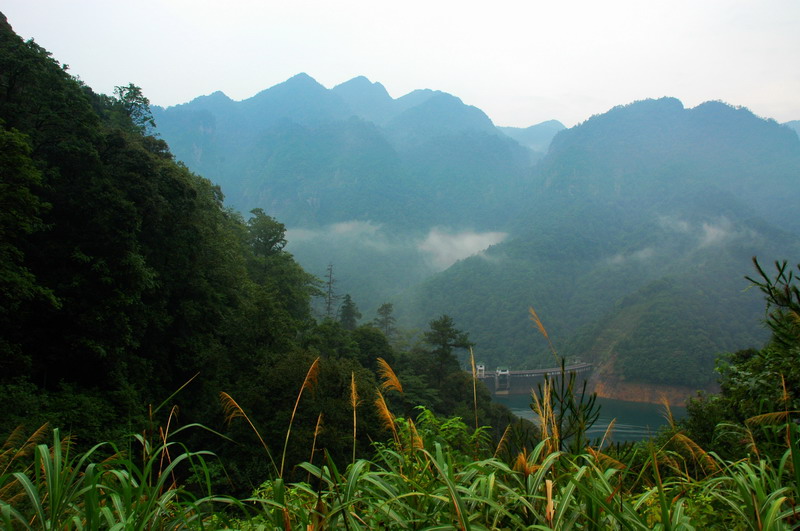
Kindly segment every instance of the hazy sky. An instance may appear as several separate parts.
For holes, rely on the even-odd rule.
[[[359,0],[160,0],[3,0],[0,9],[20,36],[35,39],[97,92],[111,93],[114,86],[132,82],[142,87],[152,103],[168,107],[220,89],[235,100],[246,98],[304,71],[328,88],[361,74],[382,83],[394,98],[420,87],[447,91],[484,110],[497,125],[526,126],[555,118],[570,126],[618,105],[645,98],[675,96],[691,107],[712,98],[747,107],[759,115],[784,121],[800,119],[800,0],[631,0],[581,1]]]

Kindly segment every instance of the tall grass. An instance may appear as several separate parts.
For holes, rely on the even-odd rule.
[[[355,460],[341,473],[329,457],[323,465],[302,464],[311,481],[284,488],[278,480],[268,484],[253,501],[266,508],[281,507],[285,528],[329,529],[605,529],[792,529],[800,525],[800,516],[797,512],[797,470],[793,458],[798,452],[796,424],[784,422],[786,453],[779,462],[755,461],[726,462],[703,449],[672,424],[672,433],[657,444],[648,441],[636,451],[614,454],[615,449],[587,444],[574,451],[559,444],[560,423],[554,405],[553,383],[546,383],[541,392],[533,395],[533,407],[540,416],[541,440],[530,449],[524,448],[509,461],[498,458],[511,430],[509,425],[492,456],[475,459],[443,438],[430,435],[446,424],[468,432],[466,425],[436,418],[424,409],[415,422],[392,415],[379,389],[375,406],[393,436],[393,444],[376,444],[373,460]],[[258,529],[259,518],[245,522],[242,529]],[[785,415],[756,419],[762,422],[790,419]],[[280,501],[272,493],[280,491]]]
[[[472,376],[473,390],[473,404],[475,427],[476,431],[479,427],[478,417],[477,394],[477,373],[473,349],[471,345],[469,348],[470,358],[470,363]]]
[[[357,408],[360,402],[360,398],[358,394],[355,377],[355,372],[351,372],[350,397],[350,404],[352,409],[353,423],[353,427],[352,458],[352,462],[355,462],[357,438]]]
[[[284,472],[285,459],[292,427],[299,404],[304,391],[312,389],[315,385],[319,374],[319,367],[320,359],[318,356],[312,363],[308,369],[302,385],[299,391],[294,405],[290,419],[289,426],[287,430],[281,459],[281,464],[279,473],[279,477],[283,478]]]
[[[555,359],[558,360],[559,358],[556,350],[550,338],[548,333],[541,320],[536,312],[533,307],[529,307],[529,315],[532,322],[536,325],[537,329],[541,334],[547,341],[550,349]]]
[[[799,528],[800,430],[792,409],[751,418],[745,425],[773,430],[784,451],[777,459],[754,453],[752,458],[731,462],[703,449],[671,422],[669,433],[625,452],[581,439],[580,444],[563,445],[563,435],[575,422],[574,416],[586,415],[586,403],[574,396],[575,389],[566,378],[548,380],[532,397],[532,407],[539,417],[539,436],[513,453],[505,451],[513,428],[509,425],[495,448],[480,442],[483,428],[473,430],[458,418],[440,418],[422,407],[416,419],[397,417],[390,411],[383,392],[402,392],[401,382],[384,361],[374,407],[393,437],[389,443],[374,443],[372,459],[356,459],[354,446],[352,460],[341,470],[323,448],[324,459],[315,463],[317,439],[324,422],[318,415],[309,461],[298,466],[305,472],[305,482],[287,483],[283,477],[286,451],[301,396],[315,385],[319,369],[319,357],[310,366],[296,398],[286,433],[280,469],[273,464],[275,474],[244,501],[212,494],[207,452],[192,452],[174,440],[174,436],[197,425],[174,428],[172,414],[165,425],[134,436],[135,447],[125,453],[105,442],[75,456],[69,439],[55,430],[50,445],[41,441],[45,426],[29,437],[15,429],[0,450],[0,522],[2,529],[46,530],[121,529],[138,530],[232,528],[245,530],[268,529],[463,529],[617,529],[646,530],[733,529],[778,530]],[[220,395],[228,422],[242,416],[258,435],[254,425],[231,395]],[[355,446],[359,400],[355,375],[351,372],[350,391]],[[268,446],[259,434],[259,441],[271,458]],[[190,478],[196,487],[183,487]]]
[[[403,388],[402,384],[394,371],[386,360],[377,357],[378,369],[378,375],[382,382],[379,387],[384,391],[395,391],[403,394]]]
[[[0,475],[0,492],[11,493],[10,484],[17,484],[16,494],[0,498],[0,527],[6,529],[194,529],[234,527],[240,529],[637,529],[793,529],[799,526],[797,473],[798,427],[790,416],[763,418],[784,434],[784,454],[777,460],[756,457],[731,463],[673,436],[641,445],[641,451],[619,456],[590,445],[580,452],[558,449],[548,437],[514,456],[513,462],[486,454],[475,460],[469,450],[460,450],[454,442],[472,431],[462,422],[437,418],[424,409],[415,422],[389,415],[395,435],[391,444],[375,444],[373,458],[353,460],[341,471],[328,453],[318,465],[310,461],[299,466],[307,474],[304,482],[288,484],[277,474],[246,500],[238,501],[212,495],[207,460],[209,452],[192,452],[170,439],[185,428],[159,430],[164,435],[149,442],[143,435],[136,436],[137,451],[120,452],[111,444],[100,444],[79,455],[74,455],[68,440],[55,431],[50,444],[36,443],[30,452],[1,453],[21,456]],[[194,477],[200,491],[190,491],[180,485],[189,476]],[[15,447],[24,448],[28,439],[15,432]],[[540,407],[545,417],[549,408],[546,393]]]
[[[279,470],[267,445],[259,431],[239,404],[227,392],[220,392],[220,401],[224,411],[225,418],[225,422],[228,426],[235,418],[242,418],[246,421],[258,438],[261,445],[265,451],[272,465],[274,471],[278,474]]]
[[[176,442],[163,441],[155,448],[140,434],[136,442],[144,447],[143,455],[150,456],[143,461],[128,456],[109,443],[98,444],[82,454],[73,456],[68,438],[62,438],[58,430],[54,430],[52,444],[36,444],[30,466],[0,476],[0,489],[16,483],[24,494],[0,499],[0,521],[3,529],[48,530],[81,529],[201,529],[213,518],[219,519],[214,507],[220,503],[237,504],[235,500],[212,495],[206,458],[212,454],[208,452],[190,452]],[[201,498],[177,484],[174,479],[179,470],[182,477],[193,476],[203,493]],[[167,453],[171,456],[164,467]]]

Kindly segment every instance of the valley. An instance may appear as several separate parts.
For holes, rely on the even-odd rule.
[[[519,86],[512,78],[487,79],[470,58],[465,98],[425,87],[393,98],[383,85],[360,76],[329,88],[300,73],[240,101],[214,90],[240,69],[249,81],[278,66],[289,49],[264,44],[284,31],[286,16],[264,17],[266,4],[149,6],[146,21],[107,2],[95,11],[12,1],[14,16],[60,32],[108,69],[142,76],[123,55],[160,45],[147,70],[185,89],[200,69],[212,74],[212,93],[169,108],[150,105],[149,91],[130,81],[101,93],[36,41],[19,36],[3,12],[0,18],[0,393],[6,406],[0,421],[0,529],[20,529],[796,529],[800,475],[800,217],[800,141],[797,121],[781,124],[720,100],[686,105],[672,96],[623,102],[568,128],[552,118],[527,127],[502,127],[473,104],[479,81],[491,81],[500,95],[530,89],[525,105],[555,103],[539,95],[548,77],[528,67],[536,82]],[[180,75],[180,49],[162,43],[191,33],[215,51]],[[226,40],[250,22],[257,22],[255,39],[225,55]],[[512,51],[504,36],[476,56],[496,65]],[[212,8],[213,34],[180,25]],[[366,38],[388,75],[403,64]],[[323,17],[298,17],[321,31],[344,7],[336,3]],[[355,49],[324,63],[343,72]],[[100,38],[90,23],[110,14]],[[743,55],[716,54],[715,64],[733,56],[739,71]],[[421,61],[444,47],[438,36]],[[582,86],[599,87],[581,69]],[[258,60],[235,64],[250,49]]]
[[[794,207],[800,199],[800,142],[793,128],[754,116],[749,110],[714,101],[689,109],[672,97],[622,105],[568,129],[553,120],[526,129],[496,127],[483,112],[446,93],[422,89],[393,100],[381,85],[359,77],[328,90],[303,73],[238,103],[217,92],[182,105],[154,111],[159,131],[181,161],[221,185],[228,205],[244,213],[257,206],[288,226],[289,250],[307,270],[321,278],[332,265],[339,296],[349,294],[369,321],[379,305],[392,302],[399,325],[411,334],[437,315],[452,315],[476,341],[476,355],[493,368],[501,364],[520,369],[547,367],[550,349],[526,317],[529,306],[537,309],[560,355],[586,358],[596,364],[596,389],[606,393],[623,381],[629,390],[616,396],[657,396],[634,390],[646,387],[673,389],[673,396],[713,386],[715,358],[725,352],[764,344],[760,297],[746,289],[753,255],[764,261],[800,254],[800,222]]]

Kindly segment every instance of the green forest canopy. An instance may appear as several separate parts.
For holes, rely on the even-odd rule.
[[[366,401],[374,393],[378,356],[390,361],[409,378],[407,399],[392,398],[401,409],[424,404],[439,412],[469,411],[471,382],[455,363],[445,381],[426,372],[426,365],[398,355],[378,328],[354,325],[358,310],[350,308],[346,327],[331,319],[318,323],[311,316],[310,301],[319,291],[319,280],[304,271],[285,250],[285,226],[257,208],[248,219],[224,207],[222,190],[175,161],[164,141],[147,134],[152,123],[145,97],[134,84],[118,87],[114,96],[97,94],[77,80],[34,41],[23,42],[3,19],[0,25],[0,170],[2,174],[0,225],[0,350],[0,393],[9,405],[0,422],[0,433],[25,423],[30,430],[46,422],[70,431],[81,444],[118,438],[165,419],[168,410],[151,410],[169,397],[182,424],[201,422],[241,441],[255,436],[237,422],[225,429],[218,393],[229,392],[256,423],[267,441],[279,441],[287,426],[291,406],[311,361],[321,357],[319,382],[306,407],[299,409],[293,437],[310,441],[318,414],[324,414],[326,428],[316,445],[334,455],[348,454],[353,446],[347,410],[351,377]],[[202,446],[216,449],[229,465],[228,474],[245,492],[269,473],[261,450],[200,432],[191,437]],[[386,435],[370,408],[364,408],[364,426],[356,443],[362,452]],[[502,412],[483,391],[480,397],[481,417],[486,424]],[[289,447],[290,464],[306,458],[307,443]],[[412,356],[428,356],[428,348],[419,344]]]

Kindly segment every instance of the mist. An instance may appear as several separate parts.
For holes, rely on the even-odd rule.
[[[464,230],[436,227],[421,231],[401,232],[373,221],[350,220],[330,224],[317,228],[294,227],[287,230],[288,249],[309,272],[320,278],[324,277],[328,266],[332,264],[339,294],[350,294],[363,309],[373,308],[434,273],[443,271],[458,261],[479,254],[490,246],[504,241],[508,236],[506,232]]]
[[[464,231],[455,233],[439,228],[432,228],[426,238],[417,246],[421,251],[427,254],[433,265],[437,268],[443,270],[460,260],[479,253],[492,245],[500,243],[506,239],[508,234],[504,232],[484,232]]]

